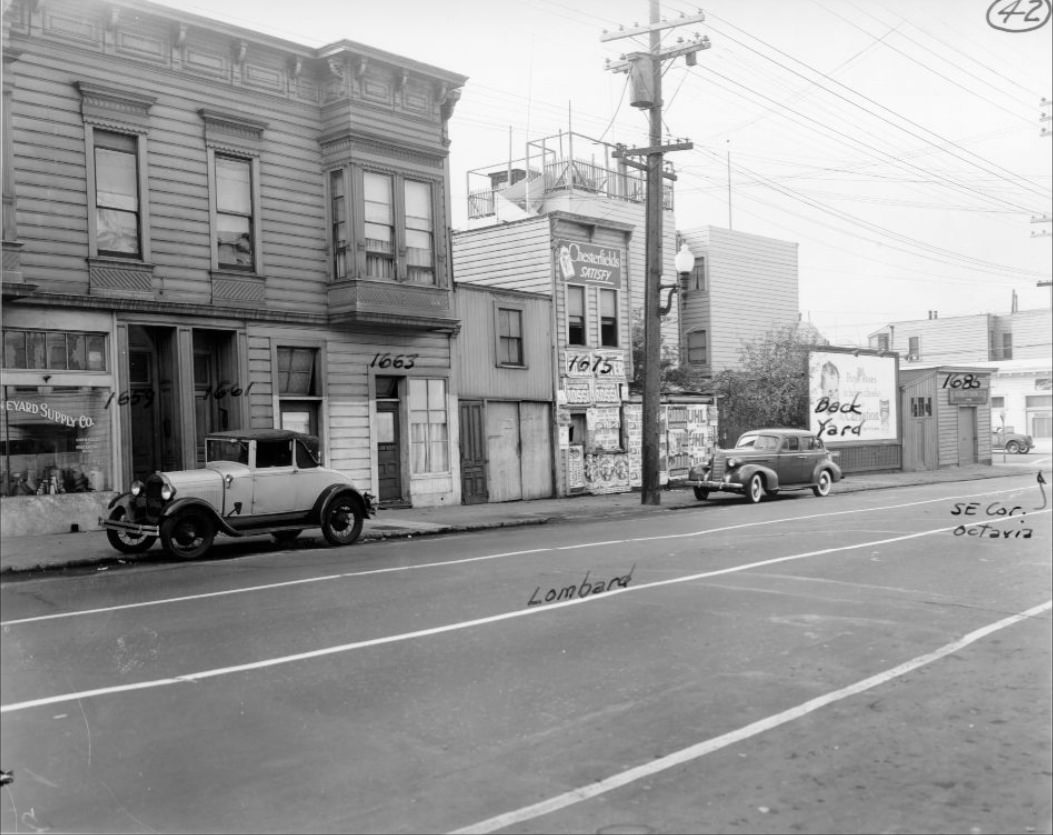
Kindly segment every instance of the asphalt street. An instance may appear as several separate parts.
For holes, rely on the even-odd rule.
[[[0,804],[1,831],[136,832],[1050,832],[1053,758],[1050,509],[1029,476],[829,496],[791,495],[753,506],[728,498],[671,514],[362,544],[351,561],[337,549],[277,551],[185,564],[142,564],[111,572],[33,578],[2,585],[2,767],[16,773]]]

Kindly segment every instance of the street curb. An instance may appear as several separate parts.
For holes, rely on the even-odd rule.
[[[521,527],[580,522],[582,518],[579,514],[557,514],[552,515],[450,524],[435,523],[433,528],[399,528],[395,522],[389,531],[364,531],[359,542],[377,542]],[[181,564],[180,560],[164,557],[161,551],[151,551],[143,555],[128,555],[115,552],[72,560],[57,564],[40,564],[0,567],[0,580],[15,580],[36,575],[54,575],[64,571],[83,572],[92,569],[103,571],[113,567],[133,564],[162,566]],[[940,479],[922,478],[905,481],[880,483],[881,473],[868,477],[864,473],[857,479],[849,476],[841,481],[831,495],[922,486],[940,483],[946,484],[983,479],[1014,478],[1028,473],[1022,469],[1020,472],[975,472]],[[594,511],[589,515],[594,519],[637,516],[658,511],[679,511],[696,509],[703,505],[691,496],[682,496],[686,500],[683,504],[657,505],[613,506],[605,511]],[[673,495],[691,488],[676,487],[666,491]]]

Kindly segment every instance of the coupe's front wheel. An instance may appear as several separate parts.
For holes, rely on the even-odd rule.
[[[708,489],[700,487],[693,487],[695,498],[700,501],[704,501],[708,499],[710,491]]]
[[[360,536],[364,520],[364,512],[359,502],[349,494],[341,494],[330,500],[322,511],[321,528],[324,537],[333,546],[345,546],[354,543]]]
[[[122,553],[135,554],[144,552],[150,548],[156,540],[155,536],[136,534],[124,530],[106,529],[106,536],[111,546]],[[125,507],[115,507],[108,518],[113,521],[122,521],[126,515]]]
[[[751,503],[759,503],[763,498],[765,494],[765,490],[763,478],[760,474],[755,474],[748,480],[746,495],[747,500]]]
[[[813,492],[816,497],[825,497],[830,493],[832,482],[830,474],[828,470],[824,470],[820,472],[817,484],[812,487]]]
[[[1019,444],[1015,441],[1009,441],[1006,445],[1005,449],[1008,453],[1012,454],[1016,454],[1020,452],[1020,448]]]
[[[214,542],[215,530],[213,522],[202,511],[190,510],[165,519],[162,523],[160,529],[161,542],[165,550],[173,556],[184,559],[196,559],[204,555]]]

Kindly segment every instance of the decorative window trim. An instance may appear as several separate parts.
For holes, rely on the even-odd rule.
[[[96,129],[128,135],[134,140],[136,148],[137,182],[139,209],[139,256],[118,259],[130,264],[139,264],[152,273],[151,261],[148,146],[146,140],[150,127],[150,109],[156,101],[155,97],[133,91],[78,80],[75,85],[81,97],[81,115],[84,126],[87,191],[89,205],[88,218],[89,259],[99,258],[97,218],[95,208],[97,201],[97,185],[95,161]],[[148,287],[136,287],[133,292],[151,292]]]
[[[81,96],[81,107],[82,119],[86,123],[117,132],[145,134],[149,132],[150,124],[149,110],[156,101],[155,97],[131,91],[81,81],[74,83]]]
[[[257,157],[261,154],[264,130],[268,127],[268,123],[235,113],[223,112],[207,108],[202,108],[198,111],[204,125],[204,136],[206,147],[236,156],[244,156]]]
[[[211,266],[214,275],[229,276],[233,274],[262,277],[264,271],[262,249],[262,215],[260,176],[260,158],[263,142],[263,134],[269,123],[236,113],[201,107],[198,112],[202,120],[206,150],[209,203]],[[247,160],[250,165],[251,178],[253,262],[253,269],[244,271],[229,269],[227,265],[220,266],[217,242],[217,210],[216,206],[217,190],[215,166],[217,152],[221,156],[228,156]],[[257,301],[263,299],[261,286],[251,299]]]

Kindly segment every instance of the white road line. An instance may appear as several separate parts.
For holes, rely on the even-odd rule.
[[[64,694],[0,706],[0,713],[8,713],[83,699],[192,682],[329,656],[362,649],[438,635],[552,611],[569,606],[607,600],[621,595],[733,573],[806,558],[900,542],[954,530],[955,525],[878,540],[827,548],[673,578],[610,590],[601,595],[590,595],[582,599],[573,599],[430,628],[348,643],[294,654],[172,677]],[[1019,517],[1003,517],[987,523],[994,524]]]
[[[199,600],[229,595],[265,591],[298,585],[422,569],[454,566],[484,561],[555,551],[574,550],[607,545],[685,538],[749,528],[844,515],[899,509],[960,498],[976,498],[1018,492],[1026,488],[1009,489],[875,507],[821,513],[763,521],[757,521],[684,533],[532,549],[380,569],[341,573],[211,592],[145,601],[106,607],[48,614],[0,622],[0,628],[31,623],[100,614],[108,614],[124,610]]]
[[[1047,602],[983,627],[935,650],[848,686],[823,695],[725,734],[679,750],[663,757],[619,773],[597,782],[553,797],[541,802],[499,815],[454,831],[451,835],[473,835],[477,833],[489,833],[554,812],[694,760],[797,719],[831,704],[887,683],[956,652],[998,631],[1053,609],[1053,600]]]

